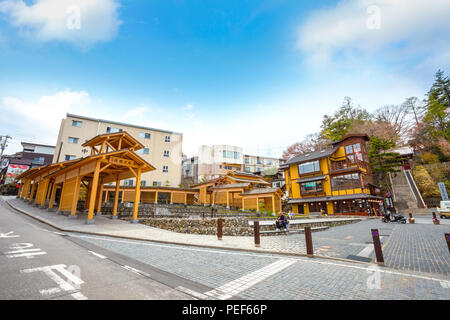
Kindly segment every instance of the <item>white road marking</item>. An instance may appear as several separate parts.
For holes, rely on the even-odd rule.
[[[39,248],[33,248],[34,245],[30,243],[15,243],[9,248],[13,250],[12,251],[6,252],[7,257],[10,258],[25,257],[29,259],[32,258],[37,255],[42,255],[47,253]]]
[[[66,235],[63,233],[53,231],[54,234],[61,235]]]
[[[14,231],[11,231],[7,233],[0,233],[0,239],[10,238],[21,237],[18,235],[10,235],[15,232]]]
[[[364,257],[368,258],[370,254],[374,251],[374,246],[372,242],[371,244],[367,244],[365,248],[356,255],[357,256]],[[380,242],[385,237],[381,236],[380,236]]]
[[[234,255],[267,258],[277,258],[272,255],[268,254],[247,253],[239,252],[225,251],[231,249],[225,248],[219,248],[216,250],[205,249],[199,248],[188,248],[181,245],[177,246],[166,245],[162,244],[140,242],[128,240],[116,239],[110,239],[102,237],[97,237],[81,235],[69,235],[73,237],[88,238],[98,240],[102,240],[107,241],[134,244],[157,247],[170,248],[181,250],[190,251],[195,251],[211,253]],[[350,264],[339,263],[321,260],[306,259],[302,258],[291,257],[291,259],[298,261],[318,264],[329,265],[340,267],[356,269],[366,271],[370,270],[370,266],[368,267],[361,267],[357,265],[351,264],[348,262]],[[437,278],[430,277],[413,274],[410,274],[387,270],[388,269],[383,269],[379,272],[385,273],[428,280],[437,281],[443,281],[446,283],[450,284],[450,281]],[[185,244],[184,246],[186,246],[189,244]]]
[[[197,298],[203,300],[211,299],[212,298],[206,295],[189,289],[181,286],[179,286],[175,288],[175,289],[182,292],[187,293],[187,294]]]
[[[122,266],[122,267],[132,272],[137,274],[147,276],[145,277],[150,277],[150,274],[144,272],[134,268],[127,265],[126,265]]]
[[[88,250],[90,253],[102,259],[106,259],[107,257],[92,251]]]
[[[207,295],[222,300],[228,299],[234,296],[258,283],[279,272],[284,269],[297,262],[296,260],[290,259],[281,259],[260,269],[246,275],[210,291],[204,293]]]
[[[71,296],[77,300],[87,300],[89,299],[80,292],[76,292],[78,293],[73,293]]]
[[[66,269],[66,265],[62,264],[58,265],[55,265],[35,268],[22,270],[19,272],[24,273],[43,272],[59,286],[57,287],[47,289],[43,289],[39,291],[41,295],[46,296],[52,295],[58,293],[62,291],[72,291],[80,289],[80,285],[84,283],[80,278],[76,276]],[[77,299],[78,298],[84,297],[81,293],[77,296],[75,292],[72,296]],[[55,271],[57,271],[61,274],[67,278],[67,280],[62,279]]]

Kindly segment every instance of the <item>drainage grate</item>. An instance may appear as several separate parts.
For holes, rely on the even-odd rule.
[[[348,259],[360,261],[365,262],[370,262],[373,260],[370,258],[364,257],[353,255],[348,255],[347,258]]]

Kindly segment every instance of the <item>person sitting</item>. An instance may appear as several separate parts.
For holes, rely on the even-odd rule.
[[[276,222],[277,231],[280,231],[281,228],[284,228],[284,231],[288,231],[287,227],[288,223],[288,222],[286,218],[282,212],[280,211],[278,214],[278,218]]]

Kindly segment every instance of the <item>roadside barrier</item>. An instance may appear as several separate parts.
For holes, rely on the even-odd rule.
[[[313,251],[313,247],[311,231],[311,227],[307,226],[305,226],[304,229],[305,238],[306,246],[307,256],[312,257],[313,257],[314,253]]]
[[[374,247],[377,263],[379,265],[384,266],[384,261],[379,234],[378,229],[371,229],[371,232],[373,240]]]
[[[222,218],[218,218],[217,223],[217,232],[218,240],[222,240],[222,230],[223,232],[222,228],[223,224],[222,222]]]
[[[259,221],[255,221],[254,224],[254,237],[255,247],[260,247],[260,234],[259,225]]]

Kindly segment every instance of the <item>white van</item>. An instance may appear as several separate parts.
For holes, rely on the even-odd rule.
[[[450,218],[450,201],[440,201],[440,206],[441,207],[437,208],[438,214],[441,218]]]

